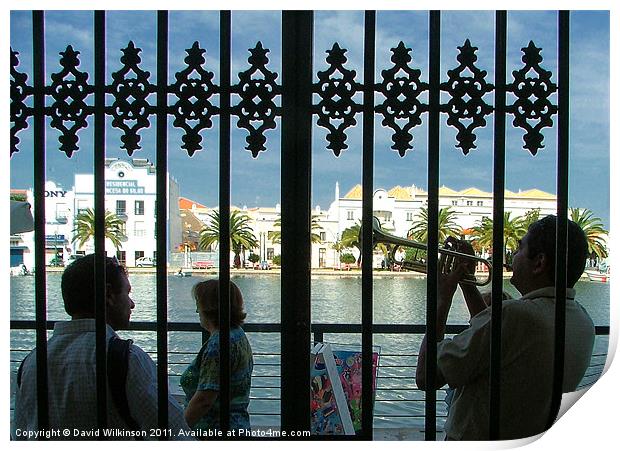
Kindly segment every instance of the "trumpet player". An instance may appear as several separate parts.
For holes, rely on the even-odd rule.
[[[502,302],[501,384],[499,438],[504,440],[529,437],[544,432],[551,412],[554,354],[555,292],[555,268],[556,216],[547,216],[531,225],[519,244],[513,263],[513,273],[510,282],[521,293],[521,298]],[[476,286],[459,283],[471,269],[466,263],[461,263],[448,274],[439,274],[437,314],[437,356],[436,389],[448,384],[455,392],[445,427],[447,440],[489,440],[489,374],[491,307],[486,306]],[[583,273],[587,256],[587,241],[584,233],[576,223],[568,221],[567,289],[566,294],[566,336],[563,392],[575,391],[590,362],[594,340],[594,325],[589,315],[575,299],[574,285]],[[465,331],[451,338],[444,338],[446,321],[457,286],[460,285],[471,316],[470,325]],[[415,382],[421,390],[426,390],[426,356],[427,338],[426,334],[421,344]]]

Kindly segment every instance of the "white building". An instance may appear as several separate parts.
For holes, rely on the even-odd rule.
[[[46,215],[45,228],[45,261],[48,265],[66,260],[72,251],[71,246],[73,222],[73,213],[74,193],[51,181],[47,181],[44,186],[45,209]],[[29,269],[34,268],[34,231],[11,236],[11,268],[23,264]],[[12,192],[25,196],[27,202],[34,206],[33,189],[28,190],[12,190]]]
[[[420,209],[426,206],[428,201],[428,193],[413,185],[409,187],[396,186],[389,189],[376,189],[373,194],[373,214],[379,218],[385,230],[390,234],[405,237],[413,222],[418,220]],[[450,207],[456,216],[455,223],[463,229],[470,229],[479,223],[483,217],[493,218],[493,194],[473,187],[458,191],[442,186],[439,190],[439,208]],[[335,197],[327,212],[327,218],[336,222],[336,225],[330,224],[331,236],[341,237],[344,230],[359,223],[362,218],[362,186],[358,184],[341,197],[338,184],[336,182]],[[521,216],[531,210],[539,208],[541,216],[557,213],[556,196],[537,189],[516,192],[506,190],[504,197],[505,211],[511,213],[511,217]],[[353,248],[352,253],[357,257],[359,252]]]
[[[343,196],[340,195],[338,182],[335,187],[334,198],[328,210],[323,210],[318,206],[312,211],[312,215],[321,226],[320,231],[312,230],[320,236],[320,241],[312,244],[311,268],[339,268],[339,253],[333,248],[346,229],[360,223],[362,216],[362,185],[356,185]],[[396,186],[390,189],[377,189],[373,194],[373,214],[379,218],[385,230],[390,234],[405,237],[413,222],[419,219],[420,208],[427,206],[428,193],[413,185],[409,187]],[[474,188],[470,188],[458,191],[442,186],[439,190],[439,208],[450,208],[455,212],[457,225],[465,229],[470,229],[479,223],[483,217],[493,218],[493,194]],[[281,255],[281,244],[272,242],[270,232],[278,230],[274,224],[280,215],[280,204],[273,207],[245,208],[231,207],[231,210],[241,210],[251,218],[251,226],[259,243],[259,248],[251,250],[263,260],[273,261],[274,256]],[[541,216],[556,213],[556,199],[555,195],[535,189],[525,191],[513,192],[506,190],[504,200],[506,212],[510,212],[512,217],[521,216],[533,209],[539,208]],[[188,199],[182,199],[181,210],[186,209],[206,223],[211,209]],[[357,257],[359,253],[357,249],[350,249],[345,252],[351,252]],[[375,262],[376,267],[381,264],[382,257],[378,256]]]
[[[134,266],[137,259],[141,257],[150,257],[156,259],[156,168],[148,159],[133,158],[129,161],[114,159],[106,159],[105,178],[105,208],[124,221],[124,233],[127,239],[122,244],[121,248],[117,250],[110,241],[106,239],[106,251],[108,255],[116,255],[120,262],[128,266]],[[167,215],[168,251],[174,251],[182,242],[181,220],[178,208],[179,190],[177,182],[168,173],[168,196]],[[74,211],[78,214],[88,208],[94,208],[94,174],[75,174]],[[94,240],[90,239],[83,247],[72,249],[77,253],[94,253]]]
[[[120,249],[116,249],[110,240],[106,239],[106,255],[116,255],[119,261],[128,266],[134,266],[137,258],[144,257],[156,258],[156,167],[146,159],[134,159],[127,161],[107,158],[105,170],[105,208],[122,219],[125,238],[122,242]],[[66,263],[71,254],[86,254],[94,252],[94,239],[89,239],[82,247],[73,241],[76,215],[87,209],[94,209],[94,174],[75,174],[73,189],[65,189],[52,181],[45,182],[46,237],[46,264],[54,264],[54,259]],[[181,219],[178,206],[179,190],[177,182],[168,174],[168,194],[167,217],[168,251],[174,251],[182,242]],[[17,236],[11,237],[11,267],[24,263],[28,269],[34,268],[34,231]],[[34,206],[33,189],[25,190],[28,203]]]

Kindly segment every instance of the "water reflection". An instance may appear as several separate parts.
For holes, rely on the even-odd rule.
[[[375,323],[390,324],[424,324],[426,312],[426,278],[396,277],[381,277],[374,280],[373,302]],[[313,277],[311,281],[312,305],[312,321],[322,323],[361,323],[361,277]],[[248,315],[247,322],[280,322],[281,302],[295,302],[295,299],[281,300],[280,279],[278,275],[243,275],[231,277],[243,292]],[[191,296],[192,285],[206,278],[200,276],[188,277],[169,276],[168,281],[168,317],[170,321],[197,321],[194,302]],[[131,295],[137,305],[131,318],[136,321],[156,321],[156,279],[155,274],[130,274],[132,289]],[[597,325],[609,325],[609,284],[580,281],[577,285],[577,299],[586,309]],[[11,319],[31,320],[35,318],[33,277],[11,277]],[[60,273],[49,273],[47,280],[48,320],[64,320],[68,319],[63,307],[60,288]],[[466,306],[458,289],[448,321],[454,324],[465,324],[469,319]],[[518,294],[505,278],[503,288],[516,298]]]

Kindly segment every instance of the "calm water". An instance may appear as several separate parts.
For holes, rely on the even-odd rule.
[[[422,337],[418,335],[375,334],[374,344],[380,346],[381,353],[374,427],[422,427],[424,414],[423,393],[413,390],[416,355]],[[254,333],[248,335],[256,355],[251,404],[252,422],[256,425],[279,425],[279,417],[272,414],[279,411],[279,370],[279,355],[271,356],[262,354],[280,354],[280,334]],[[374,322],[388,324],[425,324],[426,281],[422,278],[381,277],[374,280]],[[317,323],[361,323],[361,277],[312,276],[312,322]],[[248,323],[280,322],[280,306],[282,302],[295,302],[295,299],[281,299],[279,275],[232,276],[232,280],[239,286],[244,295]],[[168,315],[169,321],[198,321],[194,303],[191,297],[191,286],[204,278],[198,276],[183,278],[171,276],[168,281],[169,287]],[[170,384],[173,392],[179,392],[178,376],[200,347],[200,333],[170,333],[169,341]],[[131,318],[135,321],[156,321],[156,289],[155,274],[130,274],[133,300],[137,304]],[[578,300],[587,310],[596,325],[609,325],[609,285],[583,281],[577,284]],[[34,320],[34,279],[30,277],[11,277],[11,319]],[[67,320],[60,292],[60,273],[49,273],[48,278],[48,319],[53,320]],[[602,368],[607,350],[607,337],[599,337],[595,344],[594,368],[587,373],[584,383],[591,383]],[[11,349],[30,350],[34,345],[34,331],[11,331]],[[155,332],[122,332],[121,336],[131,338],[145,350],[154,352],[156,348]],[[458,292],[447,322],[454,324],[466,324],[469,318],[463,299]],[[326,334],[325,342],[358,344],[362,342],[359,334]],[[11,352],[13,372],[25,352]],[[517,291],[505,279],[505,290],[516,297]],[[445,415],[444,402],[438,402],[438,415]],[[439,391],[438,399],[443,399],[443,392]],[[441,418],[438,421],[441,428],[443,422]],[[390,387],[402,390],[391,391]],[[402,415],[414,416],[405,419]]]

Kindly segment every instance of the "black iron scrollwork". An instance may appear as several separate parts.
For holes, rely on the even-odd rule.
[[[33,114],[31,108],[26,105],[25,101],[32,92],[31,88],[27,84],[27,75],[16,70],[19,65],[18,53],[10,49],[11,66],[10,75],[11,75],[10,88],[10,120],[12,123],[10,145],[10,156],[19,151],[18,145],[21,140],[16,136],[20,131],[28,128],[27,118]]]
[[[405,156],[406,151],[413,148],[412,143],[413,137],[409,130],[422,123],[421,115],[427,108],[418,100],[418,96],[428,88],[428,84],[420,81],[421,70],[413,69],[408,65],[412,60],[410,53],[412,49],[406,47],[402,40],[397,47],[391,49],[392,53],[391,60],[394,64],[393,68],[382,71],[383,81],[375,88],[387,99],[375,108],[377,112],[383,115],[382,125],[386,126],[394,131],[392,138],[393,144],[391,148],[398,151],[401,158]]]
[[[126,150],[130,157],[136,149],[141,149],[139,131],[149,126],[150,106],[146,98],[153,92],[153,87],[149,82],[150,72],[141,70],[139,66],[141,59],[139,55],[141,49],[136,47],[131,40],[127,48],[122,49],[123,55],[120,60],[124,65],[122,69],[112,74],[113,82],[111,89],[114,99],[111,110],[113,118],[112,125],[120,129],[125,133],[120,137],[123,144],[121,148]],[[132,72],[135,77],[130,77]]]
[[[91,111],[85,101],[91,91],[87,83],[88,74],[77,69],[80,65],[79,54],[70,44],[64,52],[60,52],[61,57],[60,64],[63,68],[60,72],[51,75],[52,81],[50,93],[54,101],[50,108],[51,126],[62,132],[59,137],[60,149],[70,158],[74,152],[79,149],[77,144],[79,139],[77,134],[80,129],[87,127],[87,119]]]
[[[543,143],[544,137],[540,130],[545,127],[551,127],[553,123],[552,116],[557,113],[557,106],[552,104],[549,97],[556,92],[557,86],[551,80],[552,73],[539,66],[543,59],[540,53],[542,49],[537,47],[531,40],[528,46],[521,49],[524,54],[522,58],[524,65],[522,69],[513,71],[514,82],[507,86],[507,92],[513,93],[517,98],[514,104],[507,107],[507,112],[514,115],[513,125],[525,129],[523,148],[529,150],[532,155],[536,155],[538,151],[544,147]],[[529,76],[532,72],[536,76]]]
[[[429,85],[420,80],[421,70],[410,67],[412,60],[411,50],[401,41],[391,52],[392,67],[382,71],[382,81],[371,88],[384,96],[383,102],[375,106],[375,112],[382,115],[382,125],[392,129],[392,147],[401,157],[413,148],[412,129],[422,123],[421,115],[428,110],[428,105],[418,99],[429,90]],[[266,147],[266,131],[276,128],[276,118],[281,113],[276,101],[282,90],[276,82],[278,74],[268,69],[268,50],[259,42],[249,53],[249,69],[239,73],[239,83],[230,89],[241,101],[230,109],[238,117],[237,126],[248,131],[246,148],[255,159]],[[517,99],[505,111],[513,115],[513,126],[524,129],[524,148],[534,155],[544,147],[542,129],[553,126],[553,116],[559,108],[550,101],[558,87],[551,81],[552,73],[542,68],[541,50],[531,42],[523,49],[523,68],[513,71],[513,82],[505,90]],[[213,82],[214,74],[205,69],[205,52],[196,41],[187,51],[186,68],[176,74],[176,82],[166,88],[166,94],[174,94],[178,100],[167,108],[167,113],[174,117],[174,126],[184,130],[182,147],[191,156],[202,147],[201,131],[212,127],[212,118],[221,111],[210,99],[221,91]],[[327,70],[317,72],[318,82],[311,87],[320,100],[313,107],[313,114],[317,114],[317,125],[327,129],[328,148],[338,157],[347,147],[347,129],[357,124],[355,116],[363,108],[354,97],[365,88],[355,80],[356,72],[345,67],[347,63],[346,51],[336,43],[326,53]],[[467,39],[457,55],[459,66],[447,72],[448,80],[440,85],[440,89],[449,95],[449,100],[439,106],[448,116],[447,124],[457,128],[457,146],[465,154],[475,147],[475,129],[486,125],[486,116],[493,113],[493,107],[484,101],[485,95],[493,91],[495,86],[485,81],[487,72],[476,67],[476,49]],[[112,74],[112,84],[100,87],[114,98],[112,104],[105,107],[106,114],[112,116],[111,126],[121,130],[122,147],[130,156],[140,148],[140,131],[150,125],[149,116],[158,110],[147,99],[158,90],[149,81],[150,73],[141,69],[140,49],[131,42],[122,50],[121,69]],[[60,55],[61,71],[51,76],[53,82],[44,88],[44,94],[52,99],[44,114],[51,119],[51,126],[60,131],[60,148],[69,158],[78,148],[80,130],[88,126],[88,119],[94,108],[86,103],[96,88],[88,83],[88,74],[79,70],[79,52],[69,45]],[[19,152],[19,132],[28,128],[28,120],[34,113],[28,102],[35,89],[27,84],[28,76],[18,71],[19,53],[11,49],[10,111],[11,129],[10,155]]]
[[[197,41],[190,49],[186,49],[187,56],[184,60],[188,67],[175,74],[176,81],[171,87],[171,93],[175,94],[179,100],[170,108],[175,119],[173,125],[186,131],[182,138],[183,143],[181,147],[187,151],[190,157],[198,150],[202,149],[201,143],[202,139],[200,132],[204,129],[213,127],[211,118],[219,110],[208,100],[217,91],[212,81],[214,74],[204,69],[206,50],[200,48]]]
[[[247,145],[245,149],[251,151],[253,157],[257,158],[260,152],[266,150],[265,144],[266,140],[265,131],[276,128],[275,118],[278,113],[278,109],[273,99],[280,93],[279,87],[276,83],[277,73],[270,71],[267,67],[269,60],[267,56],[269,49],[264,48],[259,40],[254,49],[249,49],[250,55],[248,61],[251,67],[247,70],[239,73],[239,83],[235,92],[241,97],[240,103],[232,110],[239,118],[237,123],[238,127],[248,130],[249,134],[246,138]],[[259,122],[261,124],[257,127],[253,124]]]
[[[347,128],[356,124],[355,114],[360,111],[360,106],[354,102],[353,97],[360,87],[355,80],[356,71],[344,68],[347,61],[345,54],[347,50],[335,43],[331,50],[325,51],[328,55],[326,60],[329,65],[328,70],[318,72],[319,81],[315,86],[315,92],[320,96],[321,100],[315,108],[315,112],[318,116],[317,125],[328,129],[327,139],[330,144],[326,147],[332,150],[337,157],[342,151],[348,148],[346,141],[347,136],[345,132]]]
[[[449,81],[440,84],[442,90],[449,93],[451,98],[447,104],[441,106],[441,110],[448,114],[448,124],[457,128],[457,142],[456,147],[460,148],[466,156],[471,149],[476,148],[475,142],[476,138],[475,129],[486,125],[485,116],[493,113],[493,107],[487,104],[483,99],[484,95],[492,91],[495,87],[485,81],[486,71],[478,69],[475,65],[477,58],[475,52],[479,49],[471,45],[468,38],[462,46],[458,46],[459,54],[456,60],[461,64],[456,68],[448,71]]]

